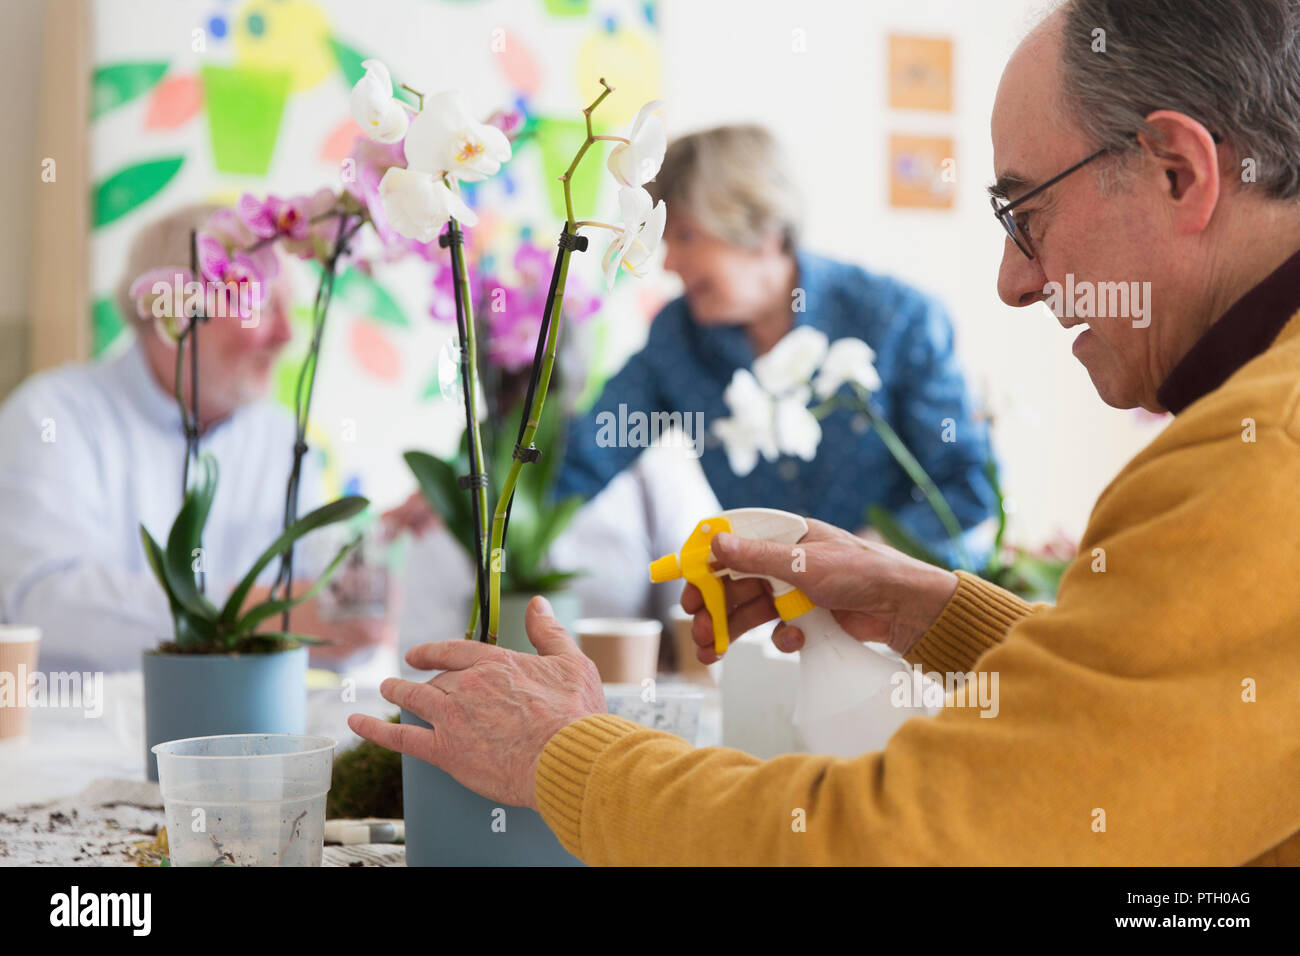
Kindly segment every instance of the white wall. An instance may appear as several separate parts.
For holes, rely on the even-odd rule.
[[[1034,545],[1061,528],[1077,538],[1097,495],[1118,470],[1161,426],[1103,405],[1070,350],[1071,340],[1044,305],[1016,311],[999,302],[994,282],[1004,236],[991,213],[984,188],[993,180],[989,118],[1000,73],[1010,51],[1036,20],[1043,0],[802,0],[661,0],[664,95],[671,135],[723,122],[763,121],[778,135],[795,165],[807,202],[805,239],[812,249],[905,279],[941,298],[954,318],[960,354],[975,394],[986,396],[997,419],[995,441],[1003,463],[1006,489],[1017,509],[1012,537]],[[899,210],[888,207],[887,136],[894,132],[952,135],[956,141],[957,195],[954,212]],[[908,112],[887,109],[887,35],[893,31],[953,37],[955,114]],[[792,52],[792,31],[801,29],[807,52]]]

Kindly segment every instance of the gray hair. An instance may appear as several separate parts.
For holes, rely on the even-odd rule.
[[[1284,201],[1300,199],[1300,0],[1068,0],[1063,9],[1062,89],[1064,104],[1081,131],[1100,148],[1108,146],[1121,155],[1135,148],[1133,133],[1153,131],[1144,120],[1153,111],[1167,109],[1191,116],[1220,138],[1239,160],[1254,159],[1257,186],[1267,197]],[[1096,40],[1104,40],[1105,52],[1093,52]]]
[[[222,207],[214,204],[196,203],[178,208],[142,226],[136,234],[129,248],[125,265],[119,279],[116,290],[117,303],[124,319],[138,329],[152,327],[153,317],[138,315],[136,301],[130,296],[130,288],[137,278],[151,269],[174,268],[179,272],[189,272],[191,231],[201,229],[213,213]]]
[[[677,138],[669,145],[659,174],[645,186],[655,200],[664,199],[671,217],[677,211],[697,219],[704,228],[734,245],[753,248],[772,235],[781,235],[784,252],[794,252],[799,236],[801,202],[785,157],[772,133],[755,123],[714,127]]]

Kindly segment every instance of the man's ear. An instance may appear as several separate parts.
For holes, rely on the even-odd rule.
[[[1138,141],[1151,157],[1162,180],[1162,187],[1176,227],[1181,234],[1196,234],[1206,229],[1218,202],[1222,185],[1218,148],[1210,131],[1199,122],[1185,114],[1169,110],[1159,110],[1147,115],[1146,120],[1160,135],[1154,136],[1145,131],[1138,134]]]

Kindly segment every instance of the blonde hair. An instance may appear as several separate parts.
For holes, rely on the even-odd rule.
[[[191,257],[191,231],[200,229],[214,212],[222,207],[215,204],[196,203],[181,207],[141,228],[132,241],[116,291],[117,304],[125,320],[138,327],[152,325],[152,316],[142,317],[138,314],[136,301],[130,295],[131,285],[144,273],[152,269],[175,268],[180,272],[189,272]]]
[[[679,137],[669,145],[659,175],[646,188],[654,199],[666,201],[670,215],[680,211],[699,221],[704,228],[730,243],[748,248],[756,247],[773,234],[781,235],[784,252],[793,253],[799,238],[800,198],[781,149],[772,134],[759,124],[723,125]]]

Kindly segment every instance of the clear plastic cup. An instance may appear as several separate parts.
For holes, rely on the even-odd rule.
[[[158,761],[159,782],[164,805],[171,865],[177,866],[319,866],[322,860],[326,797],[330,783],[335,740],[327,737],[266,734],[242,734],[191,738],[161,743],[151,748]]]

